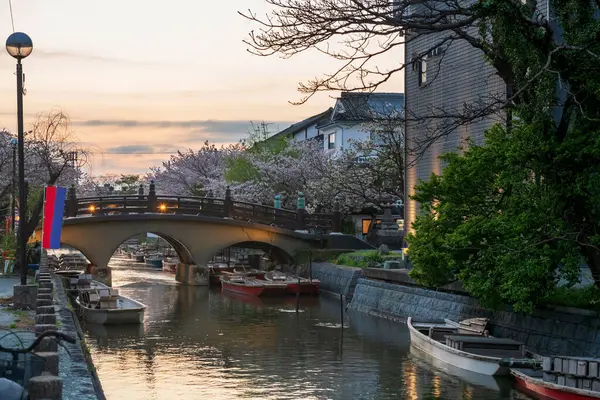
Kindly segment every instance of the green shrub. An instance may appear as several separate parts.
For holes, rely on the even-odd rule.
[[[545,304],[580,308],[600,311],[600,289],[593,285],[583,288],[572,288],[560,287],[555,289],[541,301],[541,304]]]
[[[379,254],[377,250],[362,250],[349,253],[341,254],[339,256],[331,258],[329,261],[335,264],[340,265],[364,268],[378,264],[382,264],[387,260],[393,260],[400,259],[403,255],[396,253],[392,253],[385,255]]]

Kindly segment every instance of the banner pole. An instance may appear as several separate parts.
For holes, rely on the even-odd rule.
[[[44,224],[45,213],[46,195],[46,191],[47,185],[44,185],[43,196],[42,217],[42,230],[40,246],[40,265],[41,267],[42,254],[43,256],[44,230],[43,228]]]

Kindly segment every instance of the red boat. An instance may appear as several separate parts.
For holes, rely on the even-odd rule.
[[[286,283],[286,292],[293,294],[297,294],[299,288],[301,294],[309,294],[313,295],[318,293],[320,282],[319,280],[313,279],[311,280],[295,276],[289,275],[279,272],[270,272],[265,274],[265,279],[268,281],[280,283]]]
[[[247,268],[243,266],[235,266],[233,271],[236,275],[240,275],[244,276],[253,277],[260,280],[264,280],[265,278],[265,271],[263,271],[256,269],[251,268]]]
[[[255,278],[242,276],[231,276],[223,274],[221,277],[222,290],[242,294],[254,296],[273,296],[284,295],[286,292],[286,284],[282,284],[278,283],[259,280]]]
[[[214,265],[215,264],[208,265],[209,271],[209,277],[211,286],[219,286],[221,283],[221,275],[229,273],[230,275],[233,271],[233,267],[230,267],[223,263]]]
[[[542,380],[542,371],[524,370],[519,370],[511,369],[511,374],[516,378],[516,385],[518,389],[540,400],[579,400],[600,399],[600,392],[564,386]]]

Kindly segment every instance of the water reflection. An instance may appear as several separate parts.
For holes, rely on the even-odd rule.
[[[279,299],[257,299],[227,294],[201,287],[177,286],[172,275],[152,270],[133,270],[124,265],[113,269],[113,284],[120,287],[121,292],[148,305],[144,325],[112,327],[85,326],[86,334],[107,399],[173,399],[177,398],[244,399],[459,399],[489,400],[527,397],[515,394],[510,387],[505,391],[456,377],[411,352],[407,326],[362,315],[350,315],[349,328],[339,329],[339,303],[328,299],[302,298],[299,315],[295,313],[295,298]]]

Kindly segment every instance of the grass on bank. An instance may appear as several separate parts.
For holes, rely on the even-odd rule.
[[[380,254],[377,250],[363,250],[341,254],[328,260],[334,264],[341,265],[361,268],[374,267],[381,265],[388,260],[402,260],[402,255],[399,253]]]

